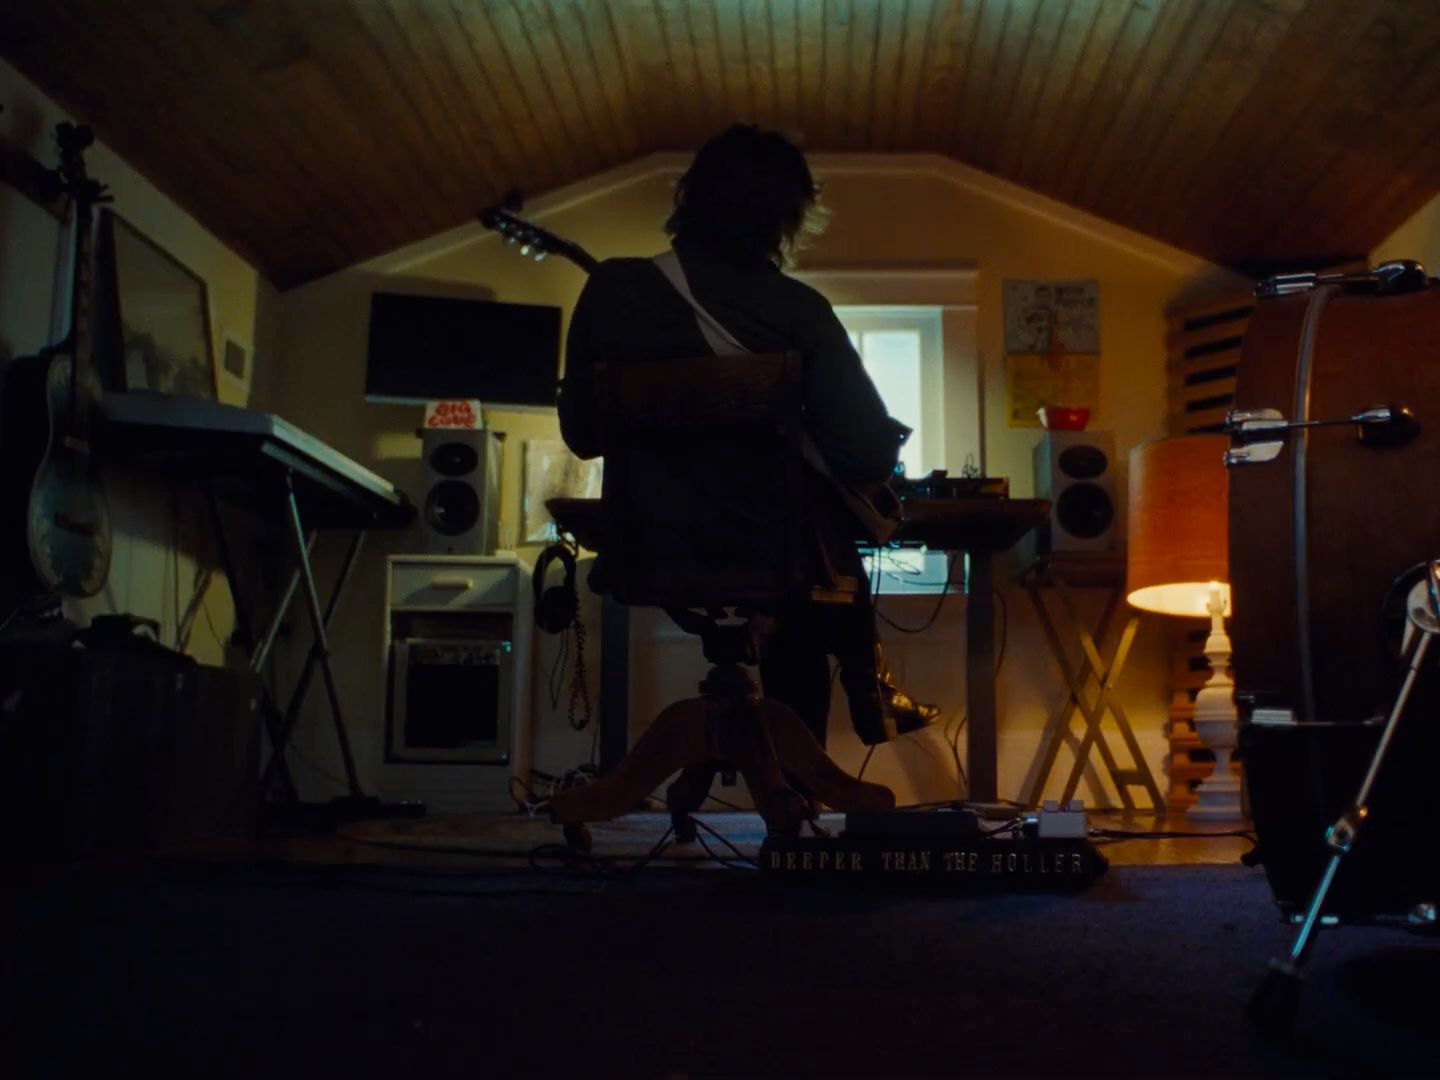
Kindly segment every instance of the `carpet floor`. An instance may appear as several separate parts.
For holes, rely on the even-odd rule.
[[[0,903],[0,1075],[109,1076],[684,1077],[727,1076],[1173,1077],[1433,1075],[1440,1039],[1434,1019],[1440,948],[1434,939],[1391,927],[1342,927],[1321,936],[1292,1039],[1263,1042],[1242,1021],[1242,1004],[1288,936],[1260,871],[1237,866],[1115,867],[1081,894],[986,894],[956,897],[891,896],[771,887],[755,873],[654,865],[637,874],[599,878],[554,865],[543,870],[254,863],[147,863],[123,873],[70,873],[21,881]]]

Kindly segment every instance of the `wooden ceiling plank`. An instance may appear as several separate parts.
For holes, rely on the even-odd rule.
[[[604,15],[598,7],[569,0],[550,0],[541,8],[546,14],[549,33],[555,43],[575,92],[579,97],[597,144],[605,160],[613,164],[630,159],[636,139],[627,136],[615,108],[611,87],[595,61],[595,52],[591,37],[593,29],[587,22],[586,10],[592,17]]]
[[[476,11],[483,19],[496,56],[501,59],[500,68],[495,74],[497,87],[508,82],[523,101],[530,124],[541,137],[555,163],[557,177],[560,183],[587,174],[573,131],[574,123],[559,110],[554,94],[530,42],[518,9],[508,1],[478,4]],[[488,43],[482,47],[481,56],[489,55],[492,46]]]
[[[780,110],[776,98],[775,46],[774,39],[774,17],[769,5],[747,4],[740,7],[742,49],[752,103],[751,114],[756,122],[769,129],[776,129],[780,124]]]
[[[351,190],[359,193],[353,204],[365,213],[364,228],[354,230],[356,237],[364,235],[363,247],[388,248],[412,240],[417,217],[396,215],[392,205],[405,186],[404,174],[412,182],[421,178],[416,164],[391,151],[380,142],[374,123],[354,111],[348,74],[338,78],[326,55],[315,47],[313,29],[313,22],[299,19],[291,6],[278,4],[253,4],[239,10],[211,0],[211,20],[228,27],[231,39],[247,42],[245,64],[271,93],[275,106],[295,116],[294,125],[327,168],[345,173]]]
[[[1257,251],[1282,254],[1289,237],[1300,239],[1300,250],[1315,250],[1327,231],[1334,234],[1334,251],[1364,256],[1386,233],[1372,234],[1370,222],[1386,220],[1384,212],[1377,218],[1367,211],[1382,206],[1391,177],[1406,177],[1419,149],[1413,141],[1416,132],[1432,132],[1440,118],[1440,91],[1440,15],[1432,8],[1419,13],[1428,18],[1423,24],[1396,27],[1397,34],[1407,42],[1407,54],[1415,58],[1407,70],[1400,71],[1401,57],[1395,57],[1393,69],[1383,71],[1385,78],[1367,86],[1371,95],[1386,95],[1378,104],[1349,98],[1351,124],[1325,167],[1312,173],[1295,198],[1272,219],[1270,228],[1254,234]],[[1410,106],[1416,86],[1425,87],[1431,108]]]
[[[1116,216],[1128,223],[1147,222],[1143,232],[1161,228],[1170,217],[1188,212],[1189,208],[1176,202],[1176,196],[1189,172],[1197,167],[1211,151],[1219,135],[1265,75],[1272,60],[1307,7],[1306,0],[1285,7],[1268,0],[1244,0],[1234,10],[1218,37],[1216,45],[1192,80],[1162,139],[1149,150],[1148,158],[1132,184],[1132,197],[1120,205]]]
[[[879,5],[878,11],[879,21],[876,33],[872,64],[874,72],[871,97],[871,107],[865,144],[871,151],[882,152],[894,149],[896,121],[899,111],[900,84],[907,62],[918,74],[918,65],[905,51],[905,22],[910,16],[910,0]]]
[[[618,6],[617,21],[623,47],[623,56],[630,84],[636,88],[636,123],[640,129],[655,132],[654,139],[661,146],[678,148],[686,143],[686,132],[697,125],[692,118],[697,112],[700,92],[692,64],[680,64],[681,50],[689,50],[688,31],[677,8],[681,0],[612,0]]]
[[[428,190],[429,183],[413,153],[397,152],[397,139],[386,138],[362,89],[357,92],[357,66],[348,55],[338,60],[326,47],[333,34],[310,34],[310,25],[297,21],[293,8],[283,5],[253,5],[245,11],[252,24],[263,37],[302,42],[307,59],[304,64],[286,64],[263,73],[261,77],[273,85],[288,108],[312,118],[309,125],[316,149],[330,160],[333,167],[347,169],[365,189],[369,218],[363,245],[386,249],[414,240],[415,229],[428,223],[436,229],[446,222],[431,199],[409,207],[403,215],[395,212],[396,203]],[[333,142],[333,154],[323,149]]]
[[[1202,4],[1194,4],[1178,35],[1163,58],[1151,56],[1160,62],[1151,79],[1137,83],[1131,96],[1135,107],[1129,130],[1119,137],[1110,152],[1099,157],[1079,195],[1084,202],[1106,218],[1116,220],[1120,206],[1129,204],[1137,193],[1137,181],[1156,149],[1172,129],[1177,111],[1192,92],[1193,81],[1214,52],[1224,29],[1236,9],[1237,0],[1210,0]]]
[[[745,34],[741,5],[710,1],[709,6],[717,59],[723,82],[726,88],[727,115],[738,122],[757,123],[754,89],[745,48]]]
[[[466,179],[475,168],[446,126],[444,105],[417,68],[419,62],[388,0],[372,3],[344,4],[342,10],[349,12],[351,33],[343,38],[342,47],[356,49],[347,61],[354,75],[374,79],[372,102],[388,102],[384,107],[396,134],[404,133],[411,141],[417,161],[426,169],[429,189],[426,194],[437,201],[431,212],[442,222],[454,223],[455,216],[468,201]]]
[[[1025,138],[1017,174],[1020,182],[1041,191],[1058,184],[1061,167],[1068,155],[1067,151],[1084,120],[1084,110],[1095,94],[1108,64],[1114,44],[1128,14],[1129,5],[1118,0],[1098,0],[1073,68],[1063,87],[1051,76],[1047,84],[1033,133]]]
[[[694,33],[691,29],[688,0],[655,0],[655,15],[660,23],[675,99],[680,105],[680,122],[675,129],[674,143],[679,147],[692,144],[697,140],[696,132],[714,130],[714,118],[721,111],[718,103],[711,101],[720,89],[705,78],[701,69]]]
[[[788,136],[799,137],[801,109],[798,20],[799,16],[796,0],[772,0],[766,7],[768,30],[770,36],[771,78],[775,126]]]
[[[437,23],[437,32],[447,40],[462,77],[484,91],[493,104],[490,123],[505,130],[514,149],[515,167],[520,176],[515,182],[523,191],[531,188],[546,190],[563,184],[565,176],[560,162],[538,128],[528,101],[512,79],[508,68],[509,58],[486,18],[467,0],[450,0],[448,6],[449,24]]]
[[[433,137],[448,144],[460,171],[452,179],[460,197],[444,206],[443,227],[451,227],[479,209],[498,200],[511,186],[522,186],[527,175],[508,126],[498,121],[498,114],[484,98],[476,79],[465,78],[457,64],[456,35],[440,32],[426,5],[393,4],[389,8],[399,39],[398,48],[413,59],[408,75],[416,108],[425,112],[424,120]]]
[[[1212,147],[1181,180],[1174,201],[1187,209],[1187,217],[1167,230],[1166,240],[1216,258],[1220,247],[1213,239],[1227,232],[1237,201],[1254,198],[1257,174],[1283,160],[1278,155],[1292,132],[1308,130],[1308,117],[1325,96],[1334,71],[1341,65],[1357,31],[1368,21],[1368,12],[1343,0],[1314,0],[1293,22],[1290,31],[1273,54],[1266,71],[1220,131]]]
[[[916,150],[916,119],[919,108],[922,80],[926,68],[929,38],[932,31],[936,5],[935,0],[905,0],[902,16],[891,113],[886,147],[891,150]]]
[[[510,0],[519,18],[522,38],[534,58],[538,76],[552,109],[573,149],[580,176],[590,175],[615,163],[606,152],[600,129],[592,115],[593,103],[589,94],[578,85],[575,72],[569,65],[554,31],[546,0]]]
[[[735,96],[730,87],[720,41],[715,0],[686,0],[686,18],[697,69],[701,83],[710,89],[705,98],[708,109],[702,133],[692,134],[692,138],[704,139],[728,127],[740,118],[735,109]]]
[[[1126,3],[1123,7],[1123,18],[1108,42],[1109,46],[1094,80],[1085,82],[1068,136],[1057,142],[1057,152],[1052,158],[1052,180],[1040,190],[1062,201],[1072,201],[1098,149],[1123,102],[1133,74],[1163,7]]]
[[[845,110],[842,123],[845,149],[858,151],[874,150],[874,145],[870,140],[876,103],[877,64],[880,23],[879,0],[851,0],[850,25],[848,46],[849,74],[844,90]]]
[[[978,27],[979,8],[965,0],[939,0],[943,6],[931,12],[932,33],[928,33],[922,61],[923,72],[915,122],[917,147],[935,152],[949,152],[949,137],[961,109]]]
[[[185,139],[199,152],[190,159],[215,165],[212,184],[207,177],[196,183],[193,171],[175,154],[175,130],[187,126],[170,122],[181,113],[175,103],[192,104],[176,67],[167,64],[149,71],[123,102],[103,88],[133,75],[133,67],[124,57],[148,42],[134,20],[116,28],[108,44],[128,46],[124,50],[92,47],[100,43],[85,33],[87,23],[70,19],[74,14],[66,5],[54,5],[45,16],[57,33],[14,39],[7,47],[6,56],[22,73],[55,100],[74,122],[91,125],[105,146],[150,179],[168,197],[269,278],[274,281],[275,247],[261,239],[270,216],[263,211],[268,199],[278,195],[256,171],[237,168],[236,145],[213,138],[208,125]],[[56,155],[47,151],[39,159],[48,168],[57,164]],[[129,208],[119,203],[112,209],[127,217]],[[95,178],[103,183],[114,179],[97,173]]]
[[[850,88],[850,58],[852,19],[850,0],[824,0],[823,40],[820,94],[816,114],[819,119],[821,135],[827,148],[846,149],[847,93]]]
[[[232,121],[224,134],[244,147],[254,132],[251,152],[242,151],[239,156],[251,168],[268,147],[277,153],[277,166],[261,166],[280,190],[288,194],[294,208],[279,210],[286,228],[310,237],[310,242],[321,246],[315,257],[339,266],[348,260],[351,246],[347,238],[347,212],[338,193],[313,165],[313,143],[296,132],[284,110],[260,110],[260,99],[267,97],[256,80],[247,77],[198,10],[161,0],[138,7],[131,16],[143,25],[152,50],[161,42],[174,41],[178,47],[166,51],[173,63],[185,65],[186,94],[180,101],[204,101],[206,110],[227,109],[217,119]],[[284,288],[293,273],[283,266],[275,270],[276,284]],[[206,121],[198,120],[181,128],[188,133],[204,127]],[[235,115],[248,112],[253,119]]]
[[[1144,47],[1137,56],[1122,97],[1115,105],[1103,135],[1097,142],[1082,175],[1069,195],[1074,204],[1099,213],[1107,181],[1127,156],[1137,138],[1143,138],[1142,124],[1156,98],[1160,96],[1196,20],[1204,18],[1204,12],[1226,8],[1228,0],[1212,0],[1204,4],[1193,4],[1178,0],[1170,0],[1157,14]]]
[[[1436,194],[1436,179],[1440,174],[1440,57],[1433,56],[1409,79],[1396,103],[1413,114],[1402,141],[1409,148],[1400,161],[1389,173],[1374,176],[1369,183],[1362,185],[1357,210],[1350,220],[1367,253],[1386,239]],[[1437,267],[1427,267],[1433,273]]]
[[[995,174],[1018,181],[1021,161],[1027,142],[1032,136],[1048,104],[1051,113],[1072,76],[1097,8],[1096,0],[1071,0],[1065,4],[1043,3],[1038,11],[1030,45],[1024,58],[1015,93],[1017,107],[1006,124],[993,160]]]
[[[598,4],[585,3],[581,5],[587,19],[588,37],[592,52],[592,63],[601,74],[624,144],[630,147],[628,157],[656,148],[660,145],[652,129],[643,136],[638,114],[638,95],[631,77],[631,65],[625,54],[625,38],[615,13],[613,0],[599,0]]]
[[[1274,152],[1283,156],[1284,167],[1259,171],[1253,187],[1247,185],[1248,200],[1239,194],[1231,200],[1230,214],[1235,236],[1250,249],[1262,251],[1274,219],[1286,215],[1305,198],[1307,189],[1339,164],[1349,145],[1364,145],[1387,99],[1395,93],[1408,73],[1440,44],[1440,24],[1428,6],[1390,0],[1372,6],[1372,18],[1358,38],[1345,44],[1343,65],[1327,86],[1323,97],[1289,138],[1282,137]],[[1232,247],[1226,257],[1243,261],[1251,251]],[[1332,205],[1327,216],[1342,217]],[[1335,249],[1337,255],[1364,254]]]
[[[825,16],[826,0],[797,0],[796,50],[800,89],[800,103],[799,118],[802,137],[811,148],[819,149],[826,144],[824,84],[825,79],[827,26]]]
[[[231,78],[230,86],[253,89],[252,101],[262,110],[261,100],[271,103],[268,112],[276,117],[271,130],[285,131],[306,176],[323,176],[315,190],[340,213],[355,217],[354,227],[340,226],[347,239],[345,255],[353,261],[361,250],[350,237],[365,237],[364,244],[379,246],[407,232],[375,189],[374,178],[366,174],[373,162],[364,140],[351,140],[348,125],[328,119],[320,103],[326,99],[326,79],[307,40],[297,26],[272,6],[256,5],[240,9],[213,2],[205,4],[195,47],[208,51],[208,64]],[[197,7],[192,3],[183,6],[192,13]],[[212,100],[227,101],[223,93]]]
[[[1006,8],[1006,19],[994,68],[986,97],[990,104],[983,117],[972,152],[972,162],[993,174],[1000,148],[1009,129],[1023,125],[1033,103],[1033,96],[1028,99],[1021,96],[1021,80],[1028,56],[1034,51],[1042,55],[1049,53],[1049,39],[1037,41],[1037,31],[1049,30],[1052,39],[1054,26],[1050,19],[1063,17],[1065,5],[1053,1],[1047,5],[1039,0],[1011,0]]]
[[[415,7],[415,32],[422,48],[434,53],[441,63],[452,98],[474,116],[493,150],[500,195],[513,186],[525,190],[534,187],[544,173],[547,163],[543,150],[534,139],[523,138],[518,120],[524,113],[511,111],[499,90],[488,66],[482,62],[454,0]]]
[[[977,0],[975,35],[968,54],[963,88],[952,119],[952,126],[944,145],[945,151],[963,162],[973,164],[982,128],[992,111],[1004,112],[1005,104],[990,97],[994,74],[1009,11],[1007,0]]]

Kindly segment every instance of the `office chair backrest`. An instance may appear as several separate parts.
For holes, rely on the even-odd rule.
[[[677,607],[764,606],[794,594],[810,585],[811,526],[801,445],[803,419],[802,360],[798,354],[788,353],[662,361],[614,362],[596,366],[601,438],[605,462],[602,498],[607,530],[607,589],[622,603]]]

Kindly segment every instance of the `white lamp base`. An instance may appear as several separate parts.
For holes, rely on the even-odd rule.
[[[1222,777],[1213,774],[1196,789],[1197,802],[1186,811],[1187,818],[1194,820],[1225,820],[1238,821],[1244,818],[1240,794],[1240,780],[1229,772],[1227,761],[1226,775]]]
[[[1197,695],[1194,721],[1196,732],[1203,744],[1215,754],[1215,769],[1196,789],[1197,802],[1187,810],[1187,819],[1208,821],[1225,820],[1238,821],[1244,818],[1240,793],[1240,781],[1230,771],[1230,756],[1237,744],[1238,716],[1233,697],[1233,683],[1228,674],[1231,646],[1223,621],[1223,603],[1217,586],[1212,592],[1210,606],[1212,626],[1204,649],[1212,668],[1212,676]]]

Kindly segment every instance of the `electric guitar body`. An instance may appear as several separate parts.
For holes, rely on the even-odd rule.
[[[88,440],[89,420],[99,393],[92,360],[91,292],[92,206],[104,199],[104,187],[85,176],[82,151],[94,140],[90,129],[63,123],[58,127],[63,188],[73,199],[76,237],[71,330],[67,340],[34,356],[14,359],[5,369],[0,446],[1,475],[0,546],[4,576],[15,600],[46,592],[81,597],[97,594],[106,582],[111,558],[110,518],[98,468]]]
[[[5,461],[6,550],[5,566],[15,569],[29,568],[28,592],[44,591],[83,597],[99,593],[107,578],[111,557],[110,517],[100,477],[87,444],[68,433],[75,364],[71,355],[57,351],[16,359],[8,366],[5,377],[3,426],[0,431],[0,460]]]

